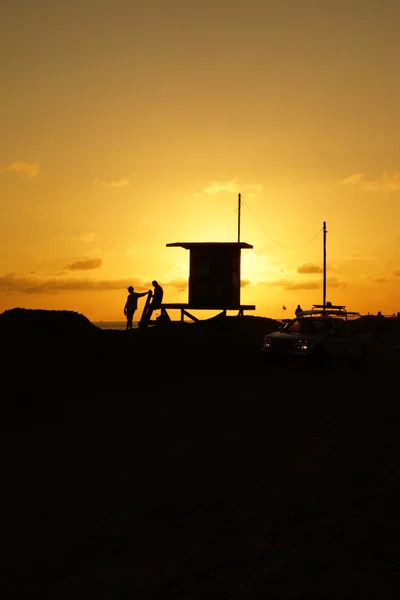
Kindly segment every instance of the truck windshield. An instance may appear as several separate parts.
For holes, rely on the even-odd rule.
[[[325,328],[326,324],[325,320],[319,319],[307,318],[302,319],[296,319],[287,325],[284,332],[297,333],[306,333],[304,334],[318,333],[322,332]]]

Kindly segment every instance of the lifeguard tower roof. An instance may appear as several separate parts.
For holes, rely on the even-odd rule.
[[[167,247],[182,247],[185,249],[189,250],[193,248],[206,247],[222,247],[240,249],[251,249],[254,247],[248,243],[242,242],[176,242],[166,244]]]

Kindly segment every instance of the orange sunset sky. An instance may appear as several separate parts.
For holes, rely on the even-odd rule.
[[[154,278],[163,285],[165,302],[186,302],[189,251],[166,247],[166,243],[182,241],[237,241],[237,194],[242,193],[241,240],[255,247],[242,252],[242,303],[256,304],[256,315],[280,317],[283,304],[291,315],[299,302],[305,308],[322,301],[322,222],[327,221],[327,299],[353,310],[390,313],[400,311],[400,79],[398,75],[400,4],[397,0],[147,0],[18,0],[3,0],[0,9],[0,206],[0,312],[13,307],[77,310],[92,320],[121,320],[128,284],[140,291],[149,289]]]

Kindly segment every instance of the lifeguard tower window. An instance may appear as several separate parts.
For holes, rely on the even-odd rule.
[[[231,310],[240,309],[241,252],[242,248],[253,248],[250,244],[242,242],[188,242],[167,244],[168,247],[174,246],[183,247],[190,250],[189,296],[188,301],[189,307],[195,309],[214,309]]]

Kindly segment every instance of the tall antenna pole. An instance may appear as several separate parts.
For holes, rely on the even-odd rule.
[[[240,234],[241,208],[241,195],[239,192],[238,197],[238,242],[240,242]]]
[[[325,309],[326,303],[326,237],[327,231],[326,226],[326,222],[323,222],[323,306]]]

